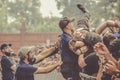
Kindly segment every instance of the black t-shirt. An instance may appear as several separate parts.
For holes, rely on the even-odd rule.
[[[98,62],[99,60],[98,55],[97,57],[95,53],[90,53],[89,55],[85,57],[85,63],[88,65],[84,67],[86,68],[83,69],[85,69],[85,73],[89,75],[91,75],[98,72],[99,67]]]
[[[64,64],[65,63],[71,63],[78,64],[78,55],[77,55],[70,50],[69,47],[69,43],[72,39],[72,37],[68,34],[64,32],[61,36],[60,48],[61,50],[61,58]]]
[[[25,64],[24,62],[20,61],[20,63],[18,65],[15,75],[16,80],[34,80],[34,73],[37,69],[37,68],[29,64]]]
[[[1,62],[2,72],[2,79],[5,80],[13,80],[14,76],[14,74],[12,70],[11,69],[12,64],[13,66],[13,62],[11,58],[6,56],[2,56]]]

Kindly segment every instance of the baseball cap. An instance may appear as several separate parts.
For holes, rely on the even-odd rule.
[[[63,29],[68,25],[68,23],[72,22],[76,19],[72,18],[64,17],[64,18],[60,20],[59,25],[60,28]]]
[[[35,46],[23,46],[25,47],[21,47],[18,52],[20,58],[24,58],[29,52],[35,49]]]
[[[0,50],[1,50],[8,46],[12,46],[12,44],[3,43],[2,45],[1,43]]]

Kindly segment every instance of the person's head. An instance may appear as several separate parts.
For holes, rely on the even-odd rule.
[[[64,33],[65,28],[66,29],[69,30],[73,30],[73,23],[74,19],[72,17],[72,19],[65,17],[64,18],[60,20],[59,25],[59,26]]]
[[[115,39],[117,38],[113,36],[112,33],[107,33],[105,34],[104,34],[103,38],[103,42],[106,46],[109,50],[109,48],[110,42],[114,40]]]
[[[113,40],[110,44],[110,52],[111,52],[113,57],[117,59],[120,58],[120,39],[117,39]]]
[[[29,61],[29,60],[33,58],[35,54],[35,46],[30,46],[32,47],[28,46],[23,46],[25,47],[21,47],[18,53],[19,53],[20,60],[25,60],[25,59]]]
[[[92,32],[88,32],[85,37],[84,42],[86,45],[91,46],[93,47],[96,43],[101,42],[102,42],[102,38],[99,34]]]
[[[10,56],[13,51],[11,47],[13,45],[5,43],[3,44],[1,44],[0,48],[1,52],[7,56]]]
[[[83,28],[89,31],[89,28],[90,24],[88,19],[80,19],[82,20],[78,20],[77,25],[78,28]]]
[[[83,28],[79,28],[75,30],[73,34],[73,38],[76,40],[85,39],[86,34],[89,32],[87,29]]]

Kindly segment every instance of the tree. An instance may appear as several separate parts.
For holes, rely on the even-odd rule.
[[[7,10],[6,1],[1,0],[0,3],[0,29],[1,27],[0,32],[3,32],[5,30],[4,27],[8,26],[6,25],[7,21]]]
[[[21,32],[26,32],[27,28],[29,28],[31,26],[36,26],[39,22],[40,24],[41,15],[39,11],[40,5],[40,1],[38,0],[11,0],[13,1],[9,1],[7,4],[8,8],[8,13],[9,17],[10,17],[15,20],[13,21],[19,23],[15,25],[19,26],[21,27],[19,27]]]
[[[120,16],[120,0],[117,0],[117,4],[116,9],[117,13],[116,14],[119,18]]]
[[[91,16],[90,23],[91,21],[91,27],[97,27],[102,21],[110,19],[114,17],[116,12],[115,11],[115,6],[116,0],[56,0],[56,1],[58,4],[58,9],[63,9],[63,13],[62,11],[63,16],[74,16],[77,20],[82,18],[83,14],[84,13],[82,13],[76,8],[76,4],[80,3],[84,5],[88,10],[90,12]]]

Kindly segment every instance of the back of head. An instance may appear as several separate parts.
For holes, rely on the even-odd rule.
[[[92,32],[88,32],[86,35],[84,42],[87,44],[85,45],[92,46],[93,47],[96,43],[101,42],[102,42],[102,38],[99,34]]]
[[[113,40],[110,44],[110,52],[112,53],[113,57],[118,58],[120,58],[120,39],[117,39]]]
[[[109,48],[110,42],[115,39],[117,39],[111,34],[113,33],[108,33],[103,36],[103,40],[104,44],[108,47],[106,48]]]

